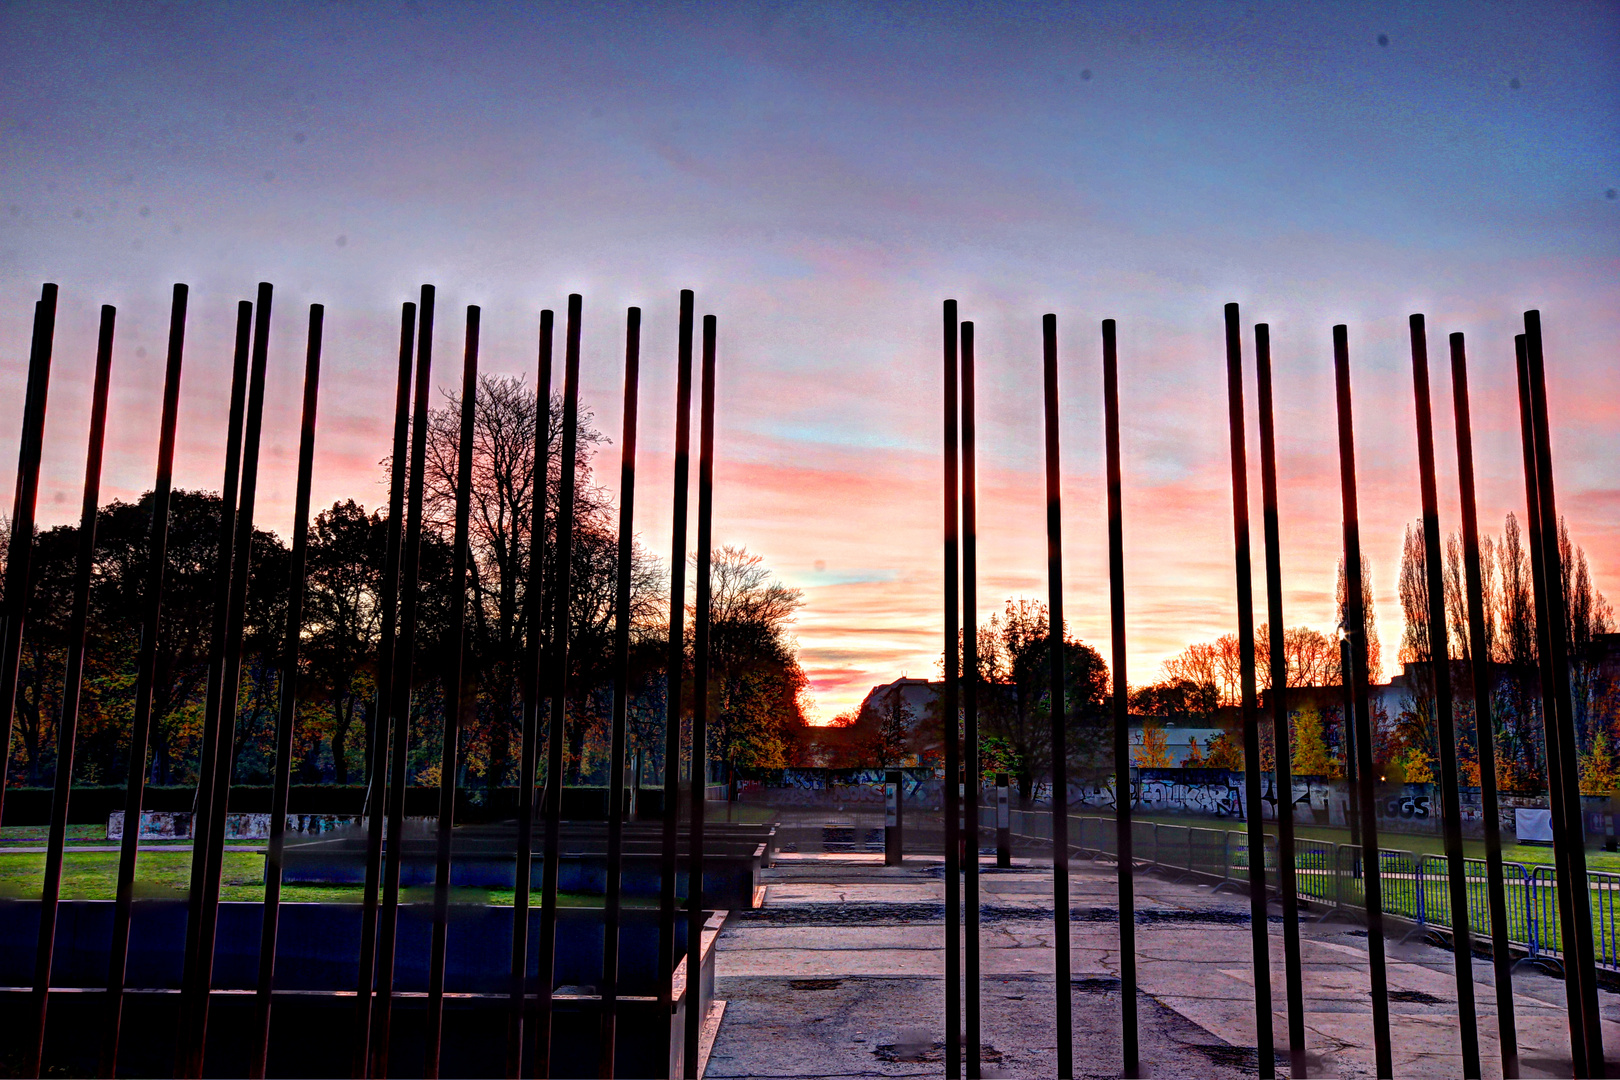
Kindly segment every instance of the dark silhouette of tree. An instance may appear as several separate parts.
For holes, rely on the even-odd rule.
[[[1172,723],[1194,726],[1213,724],[1218,704],[1213,687],[1186,679],[1171,677],[1162,681],[1131,689],[1129,701],[1132,714],[1161,717]]]
[[[169,560],[164,585],[153,694],[153,732],[149,781],[161,784],[194,780],[202,728],[202,692],[206,683],[213,610],[218,588],[213,576],[222,504],[217,493],[177,489],[171,496],[168,542]],[[133,707],[133,666],[146,599],[146,573],[150,537],[151,493],[136,503],[115,502],[101,510],[98,520],[98,567],[92,595],[93,620],[104,645],[110,637],[129,658],[130,676],[116,691],[125,727],[120,742],[127,748],[127,718]],[[289,554],[279,538],[264,529],[255,528],[249,555],[249,584],[243,647],[246,657],[275,646],[283,629]],[[251,684],[256,672],[244,663],[244,683]],[[252,698],[252,685],[243,685],[242,695]]]
[[[521,378],[484,375],[479,378],[472,475],[466,679],[469,715],[464,717],[463,770],[480,772],[489,787],[514,780],[526,657],[529,647],[528,592],[534,498],[540,490],[535,478],[536,392]],[[576,423],[577,459],[573,478],[574,522],[569,610],[560,617],[554,611],[541,630],[541,648],[549,653],[560,627],[567,632],[570,662],[566,760],[570,779],[577,782],[586,770],[592,744],[600,742],[609,705],[603,691],[610,677],[618,559],[617,514],[607,493],[592,483],[592,458],[607,438],[592,426],[593,414],[582,406]],[[446,393],[443,406],[429,412],[425,512],[435,534],[447,545],[452,536],[461,405],[459,393]],[[561,496],[561,393],[549,400],[545,527],[540,547],[543,590],[556,580],[556,510]],[[661,584],[655,561],[637,546],[632,567],[632,621],[639,637],[657,622]]]
[[[338,502],[316,515],[311,531],[307,563],[304,638],[300,651],[307,670],[299,685],[305,699],[323,701],[329,710],[327,726],[335,783],[346,784],[351,780],[348,750],[357,734],[353,729],[357,719],[368,718],[375,701],[375,666],[381,626],[381,591],[385,566],[387,522],[383,511],[369,513],[352,499]],[[307,761],[318,754],[319,739],[300,756]],[[300,730],[307,732],[316,728],[303,716]]]
[[[8,776],[30,785],[40,785],[53,774],[56,755],[54,734],[61,709],[61,690],[77,560],[78,526],[62,526],[36,534],[30,564],[30,587],[24,637],[19,662],[17,695],[14,710],[12,760]]]

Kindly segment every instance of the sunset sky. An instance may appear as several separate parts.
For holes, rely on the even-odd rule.
[[[1331,631],[1339,512],[1330,326],[1349,324],[1364,527],[1387,658],[1401,634],[1395,588],[1402,525],[1420,512],[1406,328],[1410,312],[1429,316],[1444,529],[1459,523],[1445,334],[1468,333],[1482,519],[1493,533],[1523,501],[1511,340],[1526,307],[1544,312],[1559,502],[1606,595],[1620,600],[1620,7],[1610,4],[422,4],[0,4],[0,479],[10,491],[33,302],[46,279],[62,286],[40,505],[46,525],[76,518],[98,305],[119,306],[105,498],[132,498],[151,485],[169,288],[192,286],[177,484],[218,489],[234,304],[263,279],[276,284],[261,521],[284,534],[289,528],[306,305],[328,306],[314,501],[383,502],[399,305],[427,281],[439,286],[438,383],[456,379],[465,304],[483,305],[483,369],[533,377],[537,312],[585,294],[583,397],[614,442],[596,460],[601,483],[616,485],[624,308],[644,307],[639,535],[668,558],[676,292],[689,286],[720,327],[715,539],[754,550],[806,599],[796,628],[821,721],[902,673],[934,676],[940,648],[940,301],[952,296],[979,327],[982,616],[1013,596],[1045,597],[1039,331],[1044,312],[1059,316],[1068,611],[1071,630],[1108,654],[1099,320],[1119,320],[1131,682],[1148,681],[1168,655],[1236,627],[1221,305],[1243,305],[1253,454],[1252,321],[1270,322],[1277,378],[1286,622]]]

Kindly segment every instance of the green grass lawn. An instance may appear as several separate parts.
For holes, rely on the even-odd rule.
[[[1413,920],[1420,914],[1430,926],[1450,926],[1450,894],[1443,863],[1426,862],[1420,879],[1413,864],[1402,860],[1382,866],[1383,910]],[[1532,917],[1542,948],[1560,949],[1561,930],[1555,889],[1546,879],[1535,887],[1533,911],[1526,911],[1532,892],[1510,864],[1504,886],[1509,935],[1514,941],[1527,942]],[[1348,861],[1336,873],[1305,849],[1296,860],[1296,888],[1300,897],[1360,906],[1364,903],[1363,878],[1350,875]],[[1199,819],[1176,815],[1141,815],[1134,820],[1210,831],[1213,835],[1196,840],[1194,856],[1203,872],[1219,872],[1222,850],[1217,833],[1223,831],[1245,835],[1243,824],[1229,819]],[[1592,882],[1591,901],[1595,943],[1603,955],[1612,958],[1620,947],[1620,892],[1601,879]],[[1469,868],[1468,909],[1473,932],[1482,936],[1489,934],[1488,905],[1483,868],[1476,864]],[[1379,836],[1381,850],[1443,856],[1442,836],[1389,832]],[[1503,846],[1504,862],[1521,864],[1527,870],[1552,864],[1551,847],[1510,843]],[[1184,866],[1186,833],[1161,830],[1159,857],[1166,866]],[[1307,824],[1296,831],[1300,840],[1349,844],[1349,829]],[[1588,847],[1586,853],[1589,871],[1620,871],[1620,855]],[[1234,877],[1248,877],[1247,845],[1234,842],[1227,851]],[[1136,854],[1142,858],[1154,858],[1152,843],[1139,828],[1136,834]],[[1104,823],[1104,835],[1111,835],[1112,816],[1085,815],[1094,842],[1098,820]],[[1484,841],[1465,840],[1465,856],[1484,860]],[[1267,822],[1266,834],[1275,837],[1275,822]],[[1275,870],[1267,875],[1276,884]]]
[[[118,861],[118,852],[67,852],[64,857],[61,898],[110,900],[115,898]],[[136,871],[136,896],[184,898],[190,883],[191,850],[170,851],[150,850],[143,843]],[[264,897],[262,854],[226,851],[223,856],[220,898],[227,901],[262,901]],[[45,853],[0,853],[0,897],[15,899],[38,899],[43,887]],[[360,885],[285,885],[280,896],[284,902],[362,903],[364,890]],[[514,902],[513,890],[455,889],[452,902],[510,907]],[[564,893],[558,897],[563,906],[601,906],[602,896]],[[403,889],[403,903],[426,903],[432,900],[431,886]],[[656,898],[625,897],[624,907],[656,906]],[[538,890],[531,894],[531,904],[538,905]]]
[[[1438,835],[1391,832],[1380,833],[1379,843],[1382,848],[1440,855],[1444,854],[1444,838]],[[1504,836],[1502,846],[1502,856],[1505,862],[1522,864],[1527,867],[1553,864],[1553,851],[1550,845],[1520,844]],[[1327,826],[1308,825],[1296,827],[1296,836],[1344,844],[1350,842],[1349,829]],[[1603,851],[1600,847],[1587,846],[1585,853],[1588,870],[1620,872],[1620,853]],[[1465,838],[1463,844],[1465,857],[1484,860],[1486,854],[1484,840]],[[1274,823],[1270,823],[1267,833],[1275,834]]]

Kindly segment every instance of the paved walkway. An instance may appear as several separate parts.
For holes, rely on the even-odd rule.
[[[943,1039],[943,886],[940,860],[914,859],[903,868],[884,868],[881,855],[786,854],[766,876],[770,889],[764,909],[734,914],[719,942],[716,996],[730,1002],[707,1072],[708,1077],[940,1076]],[[1247,897],[1148,876],[1137,879],[1141,1054],[1145,1076],[1253,1076],[1256,1062]],[[983,878],[982,985],[985,1076],[1051,1076],[1056,1066],[1053,1020],[1050,871],[1019,862],[1011,870],[986,869]],[[1343,922],[1300,927],[1312,1076],[1372,1076],[1371,1023],[1364,933]],[[1071,895],[1076,1076],[1118,1076],[1120,1068],[1116,881],[1112,867],[1081,862],[1074,866]],[[1395,1071],[1398,1076],[1460,1076],[1452,954],[1440,948],[1390,939],[1388,956]],[[1515,997],[1524,1077],[1570,1075],[1563,983],[1526,968],[1515,974]],[[1491,966],[1475,961],[1476,995],[1486,1076],[1500,1075]],[[1276,1042],[1286,1046],[1280,925],[1274,911],[1271,938]],[[1620,994],[1602,993],[1605,1045],[1620,1051]],[[1286,1075],[1287,1052],[1278,1053],[1279,1074]]]

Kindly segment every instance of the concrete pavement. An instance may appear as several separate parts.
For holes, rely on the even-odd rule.
[[[735,913],[718,943],[717,996],[730,1002],[707,1072],[709,1077],[941,1076],[943,1033],[943,889],[941,860],[916,858],[899,868],[883,867],[881,854],[784,854],[766,876],[770,894],[762,910]],[[1247,897],[1139,873],[1136,888],[1141,1055],[1145,1076],[1252,1076],[1257,1062]],[[981,940],[985,1076],[1047,1076],[1055,1074],[1050,869],[1018,860],[1012,869],[983,871]],[[1371,1020],[1364,931],[1341,922],[1300,926],[1311,1075],[1359,1077],[1372,1075]],[[1118,1076],[1120,1068],[1116,877],[1112,866],[1077,861],[1070,894],[1076,1076]],[[1457,1076],[1461,1071],[1451,953],[1437,947],[1393,938],[1387,943],[1394,1060],[1398,1076]],[[1525,967],[1514,978],[1523,1076],[1569,1076],[1568,1034],[1562,982]],[[1500,1075],[1491,965],[1475,960],[1476,999],[1486,1076]],[[1287,1068],[1282,939],[1274,908],[1271,929],[1274,1020],[1280,1076]],[[1620,1047],[1620,997],[1602,993],[1605,1045]]]

